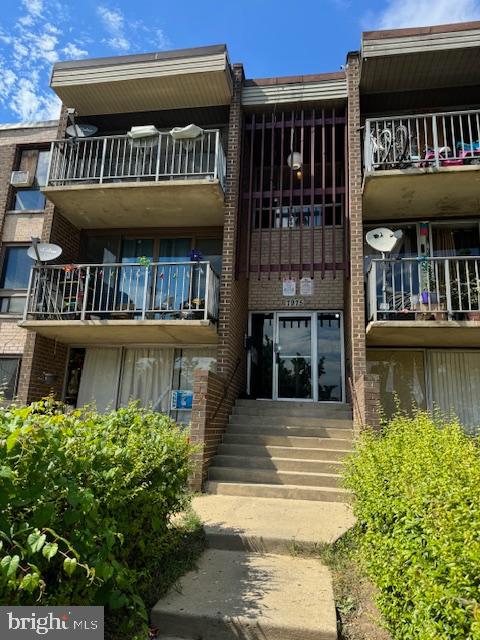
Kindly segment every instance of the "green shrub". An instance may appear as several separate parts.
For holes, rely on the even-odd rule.
[[[354,509],[364,534],[362,538],[362,550],[368,572],[380,590],[379,604],[394,638],[404,640],[471,640],[480,638],[480,453],[476,441],[465,434],[459,424],[418,411],[412,418],[397,414],[382,434],[364,433],[347,466],[346,485],[354,491],[356,498]]]
[[[185,508],[188,502],[187,482],[190,469],[191,448],[187,436],[167,416],[138,408],[135,404],[105,415],[80,411],[66,412],[63,406],[47,400],[25,407],[0,410],[0,540],[3,548],[0,552],[0,603],[5,604],[101,604],[112,610],[123,609],[118,618],[127,621],[131,629],[141,628],[147,620],[145,603],[139,594],[147,588],[158,567],[159,560],[171,551],[171,538],[168,534],[171,516]]]

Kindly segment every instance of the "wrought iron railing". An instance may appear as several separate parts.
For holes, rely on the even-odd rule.
[[[218,320],[219,278],[209,262],[150,263],[146,263],[61,265],[34,266],[31,271],[24,319],[46,320],[145,319],[209,319],[214,321]]]
[[[138,139],[133,139],[127,135],[85,138],[65,139],[52,142],[49,172],[47,186],[54,186],[80,184],[103,184],[133,181],[156,181],[182,179],[217,179],[224,187],[226,163],[219,130],[207,130],[197,138],[185,140],[175,140],[169,133],[161,132],[157,135]]]
[[[480,110],[450,112],[367,119],[365,124],[364,141],[364,167],[366,172],[394,169],[440,167],[474,164],[480,164]]]
[[[385,259],[373,259],[367,274],[367,282],[368,320],[425,320],[432,319],[441,320],[454,319],[465,320],[480,319],[480,257],[449,257]]]

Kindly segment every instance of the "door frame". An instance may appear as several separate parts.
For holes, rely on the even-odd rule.
[[[300,316],[311,317],[312,321],[312,383],[313,393],[311,399],[278,398],[278,381],[276,357],[275,349],[273,349],[272,380],[272,391],[271,398],[263,398],[283,402],[318,402],[331,404],[346,403],[345,374],[345,347],[344,324],[344,315],[342,310],[332,309],[301,310],[289,309],[274,310],[268,309],[257,310],[249,311],[248,318],[248,336],[251,337],[252,327],[252,314],[273,314],[274,330],[274,343],[277,343],[278,331],[278,318],[282,316]],[[341,400],[328,400],[318,401],[318,369],[316,365],[318,362],[317,320],[318,314],[338,314],[340,322],[340,346],[341,368]],[[251,350],[247,349],[247,394],[250,395],[251,389]]]

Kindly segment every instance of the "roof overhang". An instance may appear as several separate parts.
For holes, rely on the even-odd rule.
[[[344,72],[311,75],[247,80],[242,91],[242,106],[247,107],[254,107],[264,105],[270,105],[286,103],[315,103],[333,100],[346,99],[347,95],[346,77]]]
[[[362,61],[360,86],[363,93],[433,89],[449,86],[470,86],[480,83],[480,21],[418,28],[365,32],[362,36],[361,57]]]
[[[154,111],[230,104],[232,92],[232,74],[225,45],[214,46],[165,52],[83,60],[55,63],[50,84],[65,106],[75,108],[79,115],[86,115]]]

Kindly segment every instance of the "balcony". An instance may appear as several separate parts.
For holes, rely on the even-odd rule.
[[[49,173],[45,193],[63,215],[79,229],[95,228],[156,227],[172,226],[173,218],[177,227],[218,226],[223,224],[223,211],[225,175],[225,157],[219,130],[207,130],[197,138],[186,140],[176,140],[167,132],[145,138],[133,139],[127,135],[57,140],[52,143]]]
[[[56,339],[64,343],[77,345],[150,343],[161,344],[214,344],[217,340],[216,324],[218,319],[219,279],[209,262],[148,263],[145,259],[144,263],[33,266],[31,273],[26,306],[22,326],[49,338]]]
[[[450,347],[480,347],[480,257],[420,258],[382,259],[372,260],[367,276],[367,346]]]
[[[478,213],[478,195],[480,188],[480,111],[476,110],[369,119],[365,122],[363,207],[364,219],[373,220],[389,217],[404,218]]]

